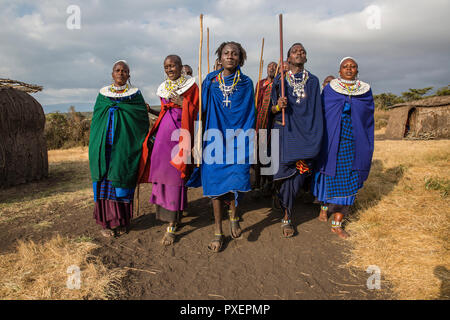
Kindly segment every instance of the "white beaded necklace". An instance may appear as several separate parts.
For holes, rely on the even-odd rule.
[[[127,83],[122,86],[118,86],[118,87],[113,84],[111,85],[112,89],[116,91],[120,91],[126,89],[128,85]]]
[[[339,77],[340,78],[338,78],[340,82],[351,85],[354,85],[355,84],[357,80],[356,79],[352,80],[346,80]]]

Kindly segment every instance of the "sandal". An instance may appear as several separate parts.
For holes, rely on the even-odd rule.
[[[347,239],[350,235],[342,228],[342,221],[335,221],[333,218],[332,223],[332,227],[331,231],[334,233],[336,233],[339,237],[343,239]]]
[[[283,237],[288,238],[292,237],[294,234],[294,229],[291,223],[291,220],[286,220],[282,219],[282,223],[281,228],[282,226],[282,231]],[[285,233],[285,230],[289,230],[292,232]]]
[[[125,226],[121,226],[121,227],[116,228],[116,235],[119,236],[120,236],[129,232],[129,227]]]
[[[111,230],[112,229],[102,229],[100,232],[102,235],[103,236],[107,238],[115,237],[116,236],[116,232],[115,229]]]
[[[162,244],[166,246],[172,245],[174,242],[176,237],[175,230],[176,232],[176,227],[167,227],[166,232],[164,235],[162,240],[161,241]]]
[[[321,206],[321,208],[318,219],[319,221],[326,222],[328,221],[328,213],[327,215],[328,207],[326,206]]]
[[[213,252],[219,252],[222,248],[224,240],[224,235],[222,234],[215,234],[213,239],[208,246],[208,249]],[[214,243],[218,243],[218,246],[215,248],[211,245]]]
[[[241,239],[242,237],[242,229],[241,232],[238,237],[234,235],[233,230],[237,230],[235,229],[238,228],[240,229],[239,221],[240,219],[239,217],[231,218],[231,217],[229,218],[230,222],[230,233],[232,238],[235,239]]]

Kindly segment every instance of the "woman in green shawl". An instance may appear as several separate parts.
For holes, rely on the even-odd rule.
[[[91,125],[89,149],[89,161],[93,186],[95,206],[94,211],[94,219],[104,228],[101,232],[105,237],[118,236],[128,231],[133,212],[134,191],[136,184],[138,167],[142,149],[142,144],[148,131],[149,123],[145,101],[139,89],[131,86],[129,80],[130,76],[128,64],[123,60],[118,60],[113,67],[112,76],[114,83],[101,89],[97,97]]]

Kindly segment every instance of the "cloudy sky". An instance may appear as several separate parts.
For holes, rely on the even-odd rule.
[[[206,26],[210,29],[210,60],[213,65],[213,51],[224,41],[239,41],[247,51],[248,59],[243,68],[244,73],[257,80],[262,38],[265,38],[264,63],[279,59],[278,14],[282,12],[284,23],[284,53],[295,42],[302,42],[309,53],[306,68],[322,80],[329,74],[337,74],[339,59],[349,55],[356,57],[360,67],[360,79],[372,85],[374,93],[391,92],[398,94],[411,88],[431,86],[437,88],[450,84],[450,36],[450,0],[410,1],[404,0],[390,1],[384,0],[296,1],[276,0],[218,0],[184,1],[176,0],[126,1],[108,0],[80,1],[73,0],[43,1],[0,0],[0,78],[10,78],[44,86],[44,91],[33,95],[44,106],[65,103],[94,103],[99,88],[111,83],[111,70],[114,60],[125,59],[130,63],[132,84],[141,89],[146,100],[151,104],[159,104],[155,91],[164,78],[162,65],[164,57],[170,54],[177,54],[197,72],[199,39],[199,14],[204,13],[204,63],[202,69],[206,73]],[[67,10],[73,4],[80,9],[80,29],[67,28],[77,23],[73,11]]]

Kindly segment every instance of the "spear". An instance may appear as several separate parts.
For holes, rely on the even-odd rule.
[[[258,97],[259,93],[260,81],[262,76],[263,58],[264,41],[264,37],[262,40],[262,44],[260,60],[259,69],[259,74],[256,91],[255,104],[255,108],[257,108],[258,104]]]
[[[199,55],[198,73],[199,81],[199,112],[198,133],[198,137],[197,154],[200,158],[201,160],[202,152],[202,73],[201,69],[202,63],[202,54],[203,32],[203,14],[200,14],[200,34]],[[198,168],[200,165],[200,161],[198,161],[197,166]]]
[[[283,58],[283,29],[282,14],[279,14],[279,18],[280,42],[280,71],[281,75],[280,79],[281,81],[281,97],[283,98],[285,97],[284,78]],[[283,107],[282,109],[282,126],[286,125],[285,124],[285,111]]]

